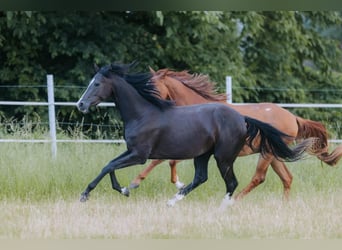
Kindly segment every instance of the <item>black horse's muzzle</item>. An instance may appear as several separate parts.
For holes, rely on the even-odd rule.
[[[79,101],[79,103],[78,101],[76,105],[78,109],[78,110],[82,112],[83,113],[88,113],[89,111],[89,107],[90,105],[83,101]]]

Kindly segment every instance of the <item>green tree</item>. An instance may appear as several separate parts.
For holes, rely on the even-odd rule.
[[[306,27],[306,24],[309,20],[315,26],[326,27],[335,23],[341,23],[341,18],[336,12],[323,12],[319,13],[305,12],[261,12],[256,15],[261,15],[260,22],[257,23],[250,19],[246,20],[246,29],[245,36],[242,42],[245,54],[244,59],[246,65],[251,72],[253,84],[253,88],[260,87],[260,91],[249,100],[255,102],[265,101],[274,102],[308,102],[312,101],[310,95],[304,92],[303,88],[311,88],[307,84],[308,80],[313,78],[312,69],[313,68],[327,79],[331,79],[331,73],[334,66],[340,64],[340,54],[337,41],[320,36],[314,29]],[[279,89],[283,91],[274,91]],[[264,89],[269,88],[269,91]]]

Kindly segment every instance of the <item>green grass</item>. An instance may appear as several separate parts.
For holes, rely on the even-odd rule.
[[[50,144],[0,143],[1,156],[0,161],[0,222],[0,238],[121,238],[125,239],[148,238],[188,239],[197,238],[341,238],[342,212],[342,174],[341,163],[334,168],[322,164],[316,158],[310,157],[305,160],[287,164],[294,177],[290,201],[286,204],[282,199],[282,185],[277,175],[270,168],[265,182],[253,191],[243,200],[224,211],[218,209],[225,192],[224,184],[213,159],[210,161],[208,181],[192,192],[173,208],[167,208],[166,203],[177,191],[170,181],[170,171],[166,162],[156,168],[141,185],[138,189],[131,191],[131,196],[127,198],[112,190],[109,177],[105,177],[91,194],[89,201],[85,204],[78,201],[80,194],[106,163],[125,150],[124,145],[59,143],[57,159],[51,159]],[[248,183],[255,170],[257,155],[237,159],[235,166],[236,175],[239,181],[238,192]],[[146,165],[117,170],[117,177],[122,186],[127,186],[131,181]],[[184,161],[179,164],[178,173],[183,182],[189,183],[193,177],[192,161]]]

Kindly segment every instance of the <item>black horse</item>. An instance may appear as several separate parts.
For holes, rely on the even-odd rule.
[[[194,159],[195,174],[192,183],[183,188],[168,202],[172,206],[199,185],[205,182],[208,177],[208,163],[210,156],[214,155],[217,165],[226,185],[226,193],[225,200],[230,200],[232,195],[238,184],[233,169],[233,164],[242,147],[246,143],[262,153],[272,152],[276,157],[286,160],[296,160],[300,158],[305,150],[311,145],[311,140],[307,140],[290,149],[282,139],[288,136],[267,124],[251,118],[242,116],[237,112],[223,104],[210,104],[176,107],[172,102],[160,99],[158,91],[150,81],[151,73],[130,73],[129,71],[136,64],[111,64],[98,69],[85,92],[77,103],[78,109],[84,113],[88,112],[90,106],[96,105],[107,98],[112,97],[124,123],[124,135],[127,147],[127,151],[111,161],[103,168],[101,172],[87,187],[81,196],[81,202],[86,201],[92,191],[105,175],[109,174],[113,188],[128,197],[130,189],[121,187],[116,178],[115,170],[138,164],[144,164],[147,159]]]

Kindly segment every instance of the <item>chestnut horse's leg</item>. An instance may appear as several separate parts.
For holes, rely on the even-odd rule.
[[[241,191],[235,196],[235,199],[238,200],[242,199],[242,198],[255,188],[255,187],[264,182],[268,167],[273,160],[275,156],[268,154],[263,157],[260,154],[256,170],[256,171],[249,184]]]
[[[137,188],[138,188],[142,180],[144,180],[147,176],[154,168],[165,160],[152,160],[152,162],[132,181],[129,187],[130,189]],[[184,187],[184,183],[180,182],[178,177],[177,175],[177,171],[176,167],[177,163],[181,160],[170,160],[169,163],[170,168],[171,172],[171,182],[176,185],[177,189],[180,189]]]
[[[237,200],[241,199],[256,187],[260,184],[264,182],[268,168],[269,164],[270,166],[270,163],[273,169],[282,181],[283,182],[284,190],[284,199],[288,201],[291,186],[293,177],[292,176],[292,175],[286,166],[285,163],[278,160],[274,157],[270,156],[265,159],[261,156],[260,156],[256,170],[256,171],[251,181],[240,193],[236,195],[235,199]]]
[[[130,189],[137,188],[138,188],[142,180],[144,180],[146,177],[154,168],[155,167],[164,161],[166,160],[152,160],[150,164],[132,181],[129,187]]]
[[[170,160],[169,163],[171,174],[171,182],[174,184],[178,181],[177,170],[176,168],[177,162],[176,160]]]
[[[184,187],[185,185],[185,184],[179,181],[179,176],[178,178],[176,166],[179,161],[180,163],[180,160],[170,160],[169,163],[170,168],[171,172],[171,182],[176,185],[177,189],[180,189]]]
[[[273,159],[272,163],[271,161],[271,165],[273,169],[277,174],[282,181],[283,182],[284,192],[284,199],[287,200],[289,199],[289,195],[292,182],[293,178],[292,174],[290,172],[286,166],[285,163],[280,161],[276,159]]]

